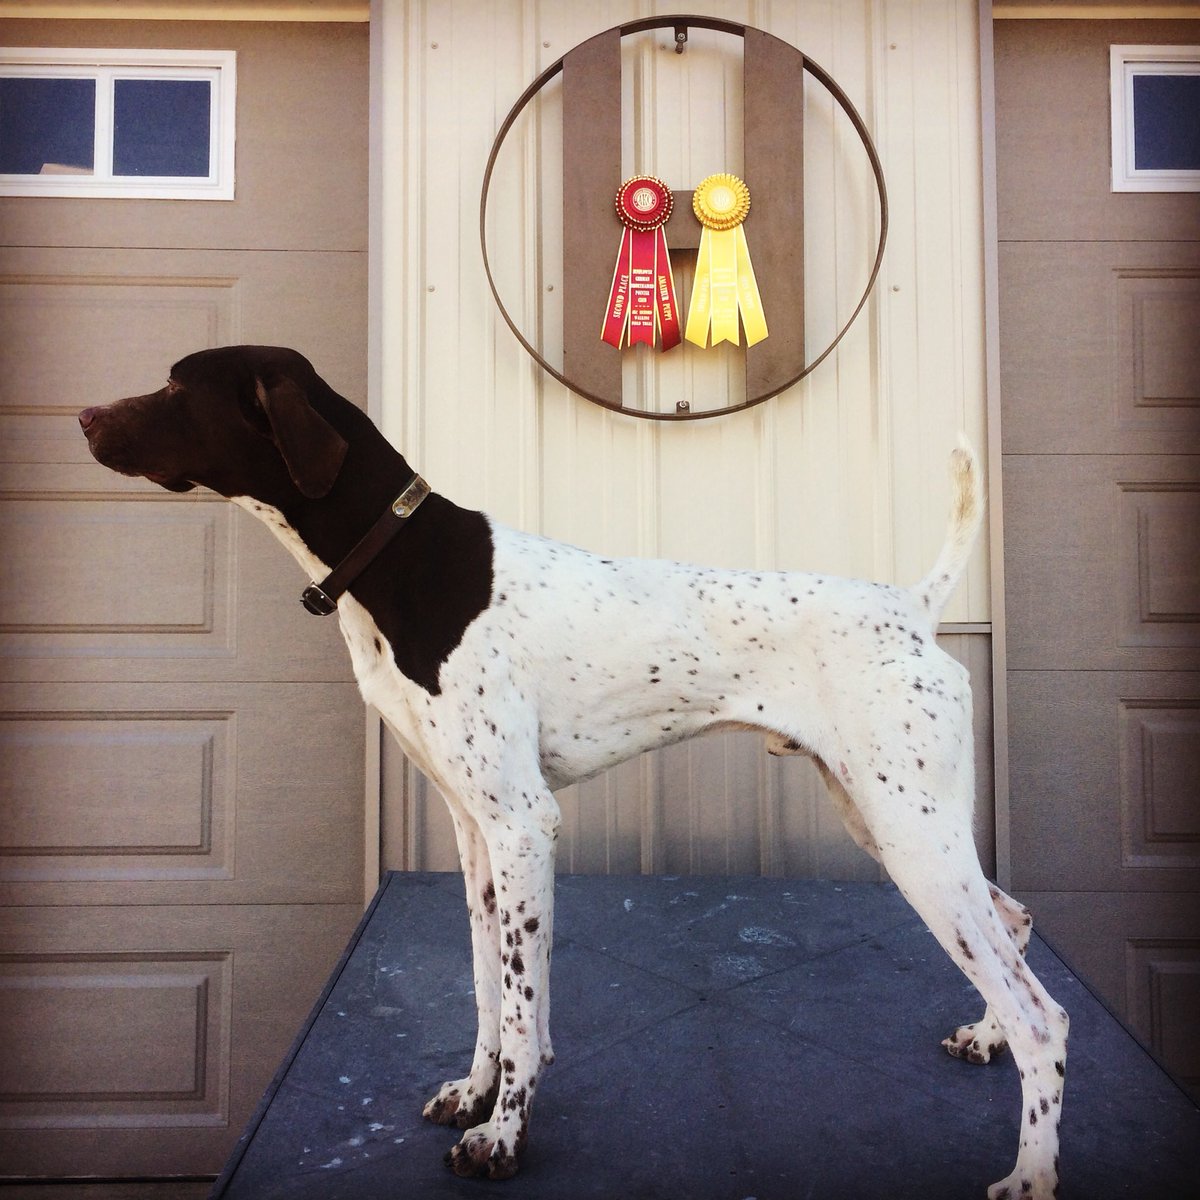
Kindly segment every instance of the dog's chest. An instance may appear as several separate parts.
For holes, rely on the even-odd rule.
[[[354,675],[364,702],[377,710],[408,756],[419,768],[436,780],[440,777],[435,767],[440,754],[430,744],[429,734],[437,728],[435,712],[441,704],[420,686],[405,676],[396,666],[391,648],[368,611],[351,596],[344,596],[339,605],[339,625],[350,655]]]
[[[390,647],[367,610],[347,594],[338,606],[339,626],[350,655],[354,675],[364,700],[378,709],[409,755],[423,769],[427,769],[429,757],[423,734],[422,697],[429,698],[425,692],[396,669]],[[330,567],[316,556],[279,510],[250,497],[233,497],[232,502],[259,519],[286,548],[312,580],[324,578]]]

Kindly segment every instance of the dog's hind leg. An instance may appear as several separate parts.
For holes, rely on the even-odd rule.
[[[951,1036],[943,1040],[942,1044],[950,1054],[976,1064],[986,1064],[1007,1045],[1005,1034],[990,1005],[980,1021],[959,1027]],[[1024,957],[1032,929],[1032,918],[1027,908],[1007,895],[993,884],[988,884],[991,899],[1019,954]]]
[[[825,783],[834,806],[852,840],[871,857],[877,862],[881,861],[880,851],[862,815],[849,792],[842,782],[822,759],[814,756],[814,761]]]
[[[423,1116],[432,1122],[466,1129],[487,1118],[494,1108],[499,1086],[500,1030],[500,930],[495,884],[486,842],[475,821],[448,792],[447,801],[453,822],[463,872],[471,930],[474,986],[478,1018],[477,1039],[471,1068],[467,1078],[446,1082],[424,1108]]]
[[[560,820],[558,804],[539,778],[525,777],[526,783],[497,783],[496,791],[485,794],[483,803],[492,808],[483,819],[482,828],[494,874],[500,937],[500,1071],[498,1097],[490,1117],[467,1132],[447,1156],[448,1165],[459,1175],[485,1175],[493,1179],[508,1178],[517,1171],[517,1157],[525,1145],[534,1093],[542,1070],[553,1058],[547,1037],[555,848]]]
[[[1020,1145],[1013,1173],[989,1189],[990,1200],[1052,1200],[1057,1186],[1058,1124],[1061,1112],[1069,1018],[1031,972],[991,893],[976,859],[970,825],[970,801],[966,792],[939,800],[937,782],[951,784],[951,793],[969,786],[969,771],[939,770],[921,760],[924,765],[915,773],[878,771],[867,788],[854,795],[894,882],[956,964],[980,991],[997,1026],[1004,1030],[1020,1075],[1023,1103]]]

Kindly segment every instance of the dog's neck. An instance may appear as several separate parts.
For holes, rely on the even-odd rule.
[[[282,498],[244,496],[230,497],[235,503],[262,521],[313,579],[321,579],[341,561],[385,512],[415,475],[403,457],[387,443],[369,442],[365,446],[356,438],[329,495],[309,500],[297,494]]]
[[[338,600],[362,574],[370,569],[384,554],[405,529],[430,494],[430,488],[424,479],[415,473],[406,486],[377,518],[368,531],[322,580],[313,580],[303,593],[302,600],[306,609],[316,615],[329,615],[336,610]]]
[[[232,496],[230,501],[263,522],[276,538],[292,555],[309,577],[315,579],[322,578],[328,573],[329,567],[310,547],[298,531],[288,520],[280,509],[249,496]]]
[[[491,522],[481,513],[461,508],[433,492],[400,532],[350,586],[350,594],[361,604],[389,645],[397,668],[408,678],[432,694],[440,693],[440,666],[459,643],[466,628],[490,603],[493,578]],[[322,581],[394,502],[415,474],[404,459],[372,429],[370,435],[349,438],[351,448],[332,491],[325,498],[286,497],[274,504],[271,497],[230,497],[266,525],[312,581]]]

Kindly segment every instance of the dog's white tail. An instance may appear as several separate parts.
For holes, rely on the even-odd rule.
[[[954,493],[946,537],[937,559],[926,577],[912,589],[928,611],[931,627],[935,627],[966,566],[983,518],[985,502],[983,485],[977,457],[964,435],[960,435],[959,442],[951,457],[951,471]]]

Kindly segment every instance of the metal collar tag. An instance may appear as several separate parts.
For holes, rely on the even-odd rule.
[[[390,509],[398,518],[405,519],[410,517],[431,492],[430,485],[421,477],[417,474],[393,502]]]

